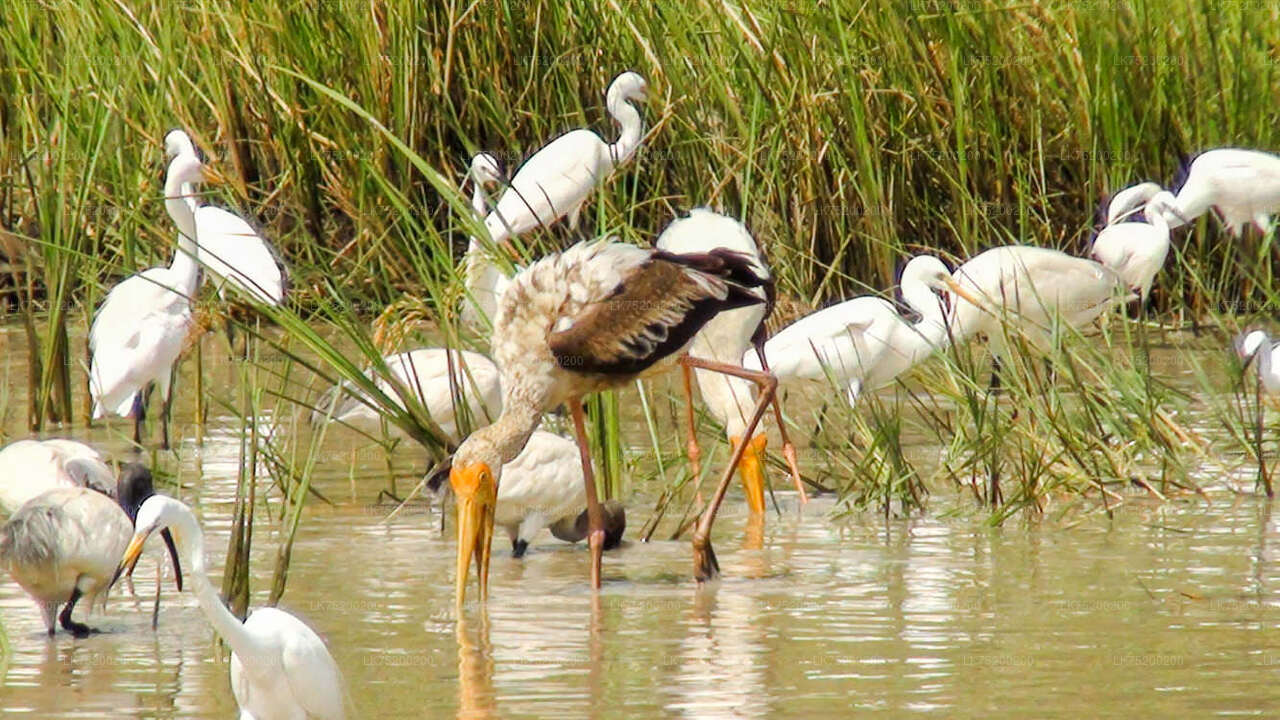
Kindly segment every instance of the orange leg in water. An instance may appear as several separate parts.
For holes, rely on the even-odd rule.
[[[747,446],[745,441],[736,444],[728,464],[724,470],[710,502],[699,519],[692,539],[694,559],[695,578],[700,582],[715,578],[719,573],[719,567],[710,540],[710,531],[719,507],[722,502]],[[680,360],[685,367],[699,368],[746,379],[756,383],[760,390],[755,406],[745,429],[744,437],[752,437],[769,403],[773,401],[776,394],[777,378],[770,373],[747,370],[737,365],[712,361],[685,355]]]

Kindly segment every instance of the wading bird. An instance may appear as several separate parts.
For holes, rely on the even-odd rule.
[[[105,602],[105,593],[134,532],[133,521],[141,504],[154,494],[150,472],[143,465],[132,463],[124,466],[116,488],[118,502],[100,492],[83,487],[54,489],[40,495],[23,505],[0,530],[0,560],[16,581],[39,604],[49,636],[55,633],[55,619],[77,637],[86,637],[92,630],[87,625],[73,621],[72,614],[77,603],[83,597],[91,610],[100,594]],[[182,577],[172,536],[165,534],[164,539],[173,558],[178,588],[182,588]]]
[[[1124,283],[1116,272],[1093,260],[1075,257],[1059,251],[1029,246],[1003,246],[984,251],[954,270],[953,277],[966,292],[951,310],[950,331],[954,343],[982,334],[986,335],[998,371],[1000,359],[1008,357],[1007,338],[1019,333],[1041,353],[1050,349],[1054,330],[1063,325],[1078,330],[1092,322],[1116,301],[1129,299]],[[993,377],[993,384],[998,382],[998,372]]]
[[[499,303],[493,342],[495,358],[502,375],[503,412],[492,425],[476,431],[464,441],[453,456],[449,478],[457,500],[458,525],[456,600],[462,604],[471,557],[475,555],[481,598],[487,598],[487,573],[500,469],[519,454],[547,411],[563,404],[570,409],[580,454],[588,507],[592,587],[599,589],[604,534],[602,506],[598,501],[580,399],[586,394],[625,385],[640,376],[668,368],[673,360],[744,377],[760,384],[760,396],[743,433],[749,438],[774,393],[777,381],[770,375],[689,356],[684,351],[701,327],[719,312],[765,302],[762,279],[751,273],[749,257],[720,249],[698,255],[679,255],[606,240],[582,243],[540,259],[516,276]],[[738,445],[694,533],[695,576],[702,581],[719,572],[710,541],[710,527],[746,445]]]
[[[182,236],[196,244],[198,262],[213,278],[217,284],[219,296],[224,298],[228,287],[266,305],[278,306],[284,301],[285,277],[272,249],[242,217],[220,208],[199,205],[189,186],[181,192],[186,201],[184,210],[177,212],[170,207],[170,214]],[[183,130],[174,130],[167,134],[165,142],[167,157],[186,157],[199,161],[194,145]],[[188,180],[193,184],[199,180]]]
[[[688,454],[694,478],[700,474],[700,450],[697,443],[689,374],[695,375],[703,400],[724,428],[731,447],[746,441],[739,470],[748,505],[752,513],[763,513],[765,509],[764,453],[767,440],[763,431],[752,438],[744,438],[744,430],[754,401],[750,382],[743,378],[684,366],[682,372],[687,405]],[[705,208],[694,208],[686,218],[678,218],[668,225],[655,244],[658,249],[675,254],[706,253],[718,247],[737,252],[749,259],[752,273],[771,284],[771,275],[753,238],[742,223]],[[765,304],[758,304],[719,313],[703,326],[689,348],[690,355],[722,363],[738,365],[750,346],[763,342],[765,318],[771,309]],[[795,450],[787,437],[780,410],[777,414],[778,425],[784,441],[784,455],[789,465],[802,503],[807,499],[798,469]]]
[[[96,450],[76,441],[61,439],[37,440],[17,440],[0,450],[0,510],[6,515],[11,515],[26,502],[47,491],[59,488],[85,487],[114,497],[116,480],[110,468],[104,463]]]
[[[522,451],[502,468],[496,503],[494,525],[505,529],[512,544],[514,558],[520,558],[524,555],[530,543],[542,529],[549,528],[555,537],[566,542],[577,542],[587,537],[586,493],[579,450],[573,441],[550,432],[535,429]],[[603,503],[605,519],[605,551],[620,544],[626,523],[625,508],[615,500]],[[439,491],[448,475],[447,466],[428,480],[428,489]]]
[[[1170,227],[1161,208],[1173,206],[1173,194],[1161,190],[1141,209],[1147,222],[1121,222],[1109,225],[1099,232],[1093,243],[1091,257],[1117,273],[1127,288],[1136,295],[1142,304],[1148,297],[1156,275],[1163,266],[1170,249]],[[1138,212],[1136,207],[1131,213]]]
[[[775,334],[764,346],[772,369],[781,384],[800,381],[834,382],[845,387],[847,400],[853,406],[861,393],[884,387],[948,341],[945,311],[935,292],[950,292],[977,303],[979,299],[957,282],[944,264],[934,256],[917,256],[904,266],[900,284],[904,300],[922,318],[916,323],[907,322],[891,302],[877,296],[860,296],[808,315]],[[759,369],[759,360],[753,352],[748,352],[743,363],[746,368]]]
[[[1269,231],[1272,216],[1280,210],[1280,156],[1253,150],[1233,148],[1222,148],[1205,152],[1195,158],[1190,166],[1186,180],[1175,196],[1160,199],[1155,205],[1172,229],[1189,223],[1212,207],[1216,209],[1228,231],[1233,235],[1239,236],[1247,225],[1252,224],[1265,234]],[[1117,193],[1108,207],[1108,225],[1116,222],[1128,212],[1153,200],[1162,189],[1157,183],[1144,182]]]
[[[190,300],[196,291],[199,277],[195,243],[190,235],[180,233],[173,261],[169,267],[151,268],[128,278],[113,288],[100,306],[91,326],[88,342],[91,355],[90,390],[94,403],[93,417],[97,419],[109,413],[124,417],[132,414],[135,421],[133,442],[140,445],[150,386],[158,386],[163,402],[162,412],[163,448],[169,448],[168,425],[173,371],[191,328]],[[193,155],[179,155],[170,162],[165,181],[165,206],[175,221],[190,214],[190,208],[181,193],[182,185],[198,182],[202,174],[202,163]]]
[[[389,381],[371,369],[364,373],[377,384],[378,389],[392,399],[400,399],[402,392],[411,394],[446,436],[455,444],[462,440],[462,427],[474,428],[489,424],[501,411],[502,393],[498,369],[490,359],[478,353],[440,348],[425,348],[386,356],[384,361],[393,381]],[[313,423],[328,417],[350,424],[359,421],[378,422],[380,415],[373,402],[363,391],[344,382],[327,391],[316,403],[312,416]],[[466,413],[466,422],[459,416]]]
[[[487,332],[496,312],[498,299],[510,283],[510,277],[493,261],[485,247],[477,238],[471,237],[464,261],[464,278],[467,294],[461,309],[461,319],[465,326],[478,333]],[[486,189],[500,183],[503,179],[497,159],[487,153],[479,153],[473,157],[467,180],[473,184],[472,208],[482,222],[487,212]]]
[[[243,623],[227,608],[206,575],[202,530],[188,507],[176,499],[162,495],[155,495],[143,503],[137,515],[137,526],[115,571],[116,578],[135,564],[147,538],[155,531],[170,531],[177,550],[176,558],[186,566],[190,585],[202,610],[213,627],[232,649],[230,671],[231,687],[242,717],[257,720],[316,718],[327,720],[342,720],[346,716],[341,672],[321,638],[298,618],[278,608],[266,607],[254,610]]]
[[[1268,394],[1280,394],[1280,346],[1264,330],[1255,330],[1238,336],[1234,344],[1238,355],[1242,362],[1243,367],[1247,370],[1252,367],[1260,381],[1262,389]]]
[[[607,145],[594,131],[579,129],[563,134],[542,148],[521,165],[485,222],[493,244],[498,245],[538,227],[547,227],[567,215],[570,228],[576,227],[582,205],[595,187],[603,181],[613,169],[627,161],[638,148],[644,130],[641,116],[633,103],[646,100],[647,82],[636,72],[624,72],[612,81],[606,95],[606,108],[622,131],[616,143]]]

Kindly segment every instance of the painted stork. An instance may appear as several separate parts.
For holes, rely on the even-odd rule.
[[[457,500],[458,527],[456,600],[463,603],[471,558],[476,557],[480,596],[487,599],[487,574],[500,469],[519,454],[547,411],[561,405],[570,408],[579,449],[588,506],[592,587],[599,589],[604,533],[603,511],[597,498],[580,398],[589,393],[615,388],[680,362],[754,380],[760,387],[760,396],[743,432],[750,438],[777,386],[773,375],[689,356],[685,351],[695,335],[716,313],[765,302],[764,280],[753,274],[749,257],[719,248],[705,254],[681,255],[604,240],[581,243],[539,260],[517,275],[501,300],[495,324],[493,351],[502,375],[503,412],[495,422],[465,439],[452,458],[449,479]],[[712,499],[701,516],[693,536],[695,576],[700,582],[719,573],[709,531],[746,445],[741,443],[735,450]]]

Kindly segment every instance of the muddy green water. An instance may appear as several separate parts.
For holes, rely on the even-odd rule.
[[[633,542],[605,557],[605,589],[596,597],[586,589],[586,548],[559,543],[545,533],[522,561],[511,559],[504,540],[495,543],[490,603],[455,616],[452,595],[454,545],[437,512],[420,506],[385,524],[388,505],[376,505],[381,459],[358,434],[342,431],[330,436],[315,485],[337,504],[311,503],[293,557],[284,605],[322,633],[344,673],[354,717],[811,717],[856,715],[962,717],[1146,717],[1273,716],[1280,711],[1280,636],[1277,632],[1277,535],[1270,502],[1225,491],[1163,504],[1134,499],[1109,519],[1098,512],[1077,517],[1070,526],[1016,519],[993,530],[962,496],[935,496],[927,517],[888,521],[870,514],[834,522],[831,499],[818,498],[802,509],[775,477],[783,513],[769,515],[764,529],[751,524],[735,487],[714,533],[725,579],[699,589],[692,581],[688,542]],[[135,597],[123,591],[89,621],[106,632],[83,640],[44,637],[37,608],[9,578],[0,579],[0,615],[10,643],[0,695],[0,714],[36,718],[230,718],[236,713],[227,670],[194,599],[166,584],[158,631],[149,628],[154,560],[140,564]],[[216,583],[225,550],[239,453],[239,422],[214,407],[203,444],[186,428],[175,453],[160,458],[184,485],[177,493],[198,510]],[[255,535],[255,606],[263,601],[277,539],[262,525]],[[125,458],[122,425],[63,431]],[[10,354],[10,389],[21,385],[19,334],[0,336]],[[642,491],[630,503],[632,536],[653,505]],[[20,434],[21,406],[16,389],[8,395],[6,427]],[[209,376],[229,384],[234,376],[206,353]],[[421,460],[406,449],[404,467]],[[190,397],[177,410],[190,416]]]

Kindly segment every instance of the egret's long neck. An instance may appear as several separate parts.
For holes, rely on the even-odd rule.
[[[252,670],[255,665],[253,658],[262,656],[266,648],[247,632],[242,622],[226,606],[207,576],[204,559],[203,534],[194,518],[188,515],[179,522],[169,526],[179,553],[189,568],[187,575],[193,591],[202,610],[213,627],[239,657],[246,668]]]
[[[614,166],[623,164],[634,154],[639,145],[643,132],[643,122],[637,109],[631,103],[620,98],[609,103],[609,112],[621,127],[621,133],[617,141],[610,146],[610,158]]]
[[[176,251],[169,268],[176,279],[175,286],[171,289],[190,299],[194,297],[199,279],[199,267],[196,257],[196,245],[194,241],[179,231]]]
[[[474,186],[472,200],[472,207],[477,216],[483,221],[487,213],[487,200],[481,183],[477,181],[473,181]]]
[[[166,178],[164,189],[166,210],[178,228],[179,232],[194,243],[196,239],[195,214],[196,205],[191,184],[177,182],[175,178]]]

